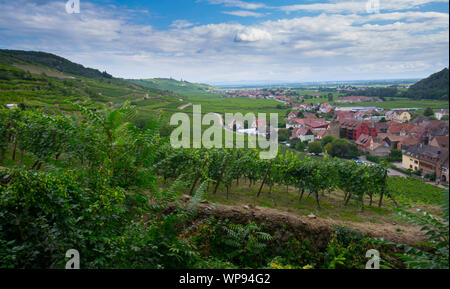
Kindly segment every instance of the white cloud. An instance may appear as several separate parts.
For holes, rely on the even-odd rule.
[[[251,11],[239,10],[237,11],[223,11],[222,13],[235,16],[244,17],[261,17],[265,15],[266,14]]]
[[[174,20],[170,26],[171,27],[178,29],[181,29],[193,26],[194,24],[186,20]]]
[[[235,41],[239,42],[241,41],[246,42],[250,42],[266,40],[272,40],[272,37],[270,33],[265,30],[254,28],[246,28],[241,31],[240,31],[236,34]]]
[[[268,6],[262,3],[256,3],[243,1],[237,0],[204,0],[206,1],[210,3],[210,4],[223,5],[227,7],[235,7],[243,9],[252,10],[264,8],[268,8]]]
[[[0,2],[0,42],[2,48],[40,50],[55,53],[76,62],[107,71],[115,76],[128,78],[173,77],[204,82],[250,80],[268,80],[297,81],[413,77],[425,76],[448,66],[449,38],[449,13],[406,11],[365,15],[351,14],[347,15],[331,14],[265,21],[250,25],[235,23],[226,23],[199,25],[175,20],[172,27],[184,29],[160,30],[148,25],[133,24],[126,13],[112,8],[101,7],[85,1],[80,15],[68,15],[65,11],[63,2],[50,2],[38,5],[22,0]]]
[[[346,12],[351,13],[367,13],[366,6],[368,0],[353,0],[355,1],[344,0],[342,1],[337,0],[326,3],[305,4],[285,5],[278,8],[288,13],[296,11],[310,11],[330,13],[342,13]],[[426,4],[440,2],[445,3],[449,0],[391,0],[387,1],[383,0],[380,0],[380,11],[403,10],[410,9],[422,6]]]

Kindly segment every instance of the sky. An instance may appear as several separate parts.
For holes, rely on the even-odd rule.
[[[84,0],[80,0],[80,13],[69,14],[66,10],[66,0],[0,0],[0,48],[42,51],[53,53],[88,67],[96,68],[122,78],[146,78],[165,77],[212,84],[227,84],[328,81],[422,78],[441,70],[449,65],[449,0],[272,0]]]

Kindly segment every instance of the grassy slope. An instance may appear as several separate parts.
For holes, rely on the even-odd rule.
[[[151,79],[149,80],[130,80],[130,82],[146,87],[172,91],[178,95],[178,98],[162,98],[163,102],[155,103],[138,102],[137,105],[147,111],[160,110],[163,114],[163,119],[168,120],[173,113],[182,112],[192,114],[192,107],[188,107],[183,110],[178,109],[181,105],[189,103],[198,105],[202,105],[202,113],[217,113],[221,114],[228,113],[241,113],[245,114],[251,112],[256,114],[261,113],[279,113],[279,120],[285,116],[288,108],[278,108],[281,103],[273,100],[258,99],[258,100],[246,98],[226,98],[219,94],[207,92],[216,88],[202,84],[196,84],[167,79]]]
[[[55,70],[38,64],[26,63],[18,63],[16,64],[0,64],[0,104],[13,103],[23,103],[30,106],[47,107],[54,107],[57,103],[63,110],[71,110],[71,107],[65,102],[79,102],[91,107],[98,107],[102,104],[109,103],[120,103],[126,100],[137,100],[145,98],[159,98],[162,92],[156,89],[144,88],[134,84],[118,79],[105,79],[107,78],[94,79],[70,75]]]

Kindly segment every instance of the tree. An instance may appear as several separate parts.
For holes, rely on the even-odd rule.
[[[296,143],[295,148],[295,149],[299,151],[304,152],[304,151],[306,147],[306,145],[302,142],[300,141]]]
[[[335,137],[331,135],[327,135],[322,138],[321,143],[322,147],[324,148],[335,139]]]
[[[333,101],[333,94],[332,93],[328,93],[328,101],[331,102]]]
[[[322,146],[320,142],[316,141],[317,142],[311,142],[308,147],[308,151],[311,153],[315,154],[319,154],[322,153]]]
[[[398,149],[392,149],[390,155],[389,160],[392,161],[401,161],[402,159],[402,151]]]
[[[449,115],[445,115],[441,117],[441,120],[449,120]]]
[[[433,110],[429,107],[427,108],[426,108],[424,112],[424,116],[425,116],[429,117],[434,115],[434,114]]]
[[[279,141],[285,141],[289,140],[289,138],[291,134],[291,132],[287,129],[279,129],[278,131],[278,135]]]
[[[347,157],[354,158],[359,156],[360,155],[360,151],[359,150],[355,144],[349,143],[348,146],[348,150]]]
[[[347,140],[339,138],[335,138],[332,143],[330,143],[326,146],[327,150],[327,151],[331,156],[335,157],[335,156],[339,157],[343,157],[348,155],[349,147],[348,149],[348,144]]]

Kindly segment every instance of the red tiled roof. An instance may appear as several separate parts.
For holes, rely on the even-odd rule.
[[[435,136],[432,141],[433,142],[437,142],[437,145],[441,147],[448,148],[449,148],[449,136]]]
[[[364,147],[368,147],[369,146],[371,141],[372,141],[372,137],[364,134],[361,134],[359,138],[357,139],[355,143],[360,146]]]
[[[296,137],[300,135],[307,135],[308,133],[312,134],[311,130],[309,128],[305,127],[298,127],[300,128],[295,128],[292,133],[292,136]]]

